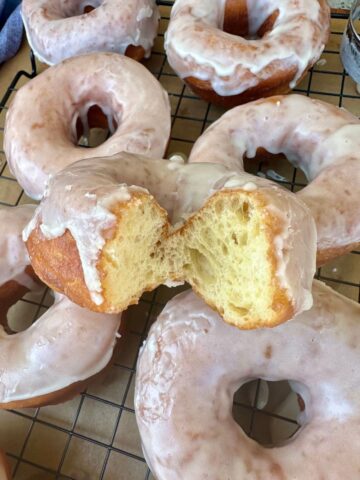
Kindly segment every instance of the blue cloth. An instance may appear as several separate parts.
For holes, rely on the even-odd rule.
[[[7,60],[16,54],[21,44],[23,29],[22,19],[20,12],[21,6],[20,4],[21,0],[0,0],[0,64]]]

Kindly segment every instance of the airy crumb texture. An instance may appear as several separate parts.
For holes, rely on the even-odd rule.
[[[272,240],[276,226],[271,226],[271,219],[264,215],[266,211],[256,195],[234,192],[220,192],[213,196],[199,214],[195,215],[185,230],[183,261],[182,265],[183,276],[204,299],[207,303],[218,311],[226,321],[240,328],[253,328],[258,325],[273,325],[282,321],[292,313],[292,308],[275,275],[276,263],[272,253],[273,249]]]
[[[244,329],[275,325],[292,317],[294,311],[287,293],[280,285],[276,275],[277,262],[274,253],[274,238],[279,232],[277,222],[265,207],[261,193],[238,190],[223,190],[213,195],[198,212],[193,215],[179,228],[171,227],[166,213],[149,193],[135,192],[129,202],[119,202],[111,211],[117,216],[117,223],[103,249],[98,262],[98,269],[102,283],[104,303],[96,305],[92,302],[86,286],[75,241],[68,231],[61,237],[50,240],[45,239],[38,228],[31,233],[27,244],[34,269],[43,281],[56,290],[66,293],[73,301],[92,310],[111,313],[123,311],[131,304],[137,303],[143,292],[152,290],[168,280],[188,282],[205,301],[222,315],[225,321]]]
[[[102,286],[108,303],[113,306],[113,311],[122,311],[130,304],[136,304],[144,291],[152,290],[164,282],[166,265],[162,265],[157,257],[158,246],[167,236],[169,224],[166,211],[161,209],[152,196],[145,193],[135,193],[129,202],[119,204],[111,211],[117,216],[117,226],[115,234],[104,246],[98,266],[102,279]]]

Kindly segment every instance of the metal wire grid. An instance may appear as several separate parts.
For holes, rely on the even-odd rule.
[[[148,330],[157,315],[174,291],[162,287],[150,295],[145,295],[138,306],[131,309],[131,330],[125,335],[123,347],[113,368],[113,372],[121,372],[122,379],[118,399],[107,397],[98,389],[90,388],[75,401],[76,405],[68,425],[56,423],[43,415],[44,409],[11,411],[15,425],[21,425],[22,435],[15,435],[16,446],[12,445],[8,448],[15,479],[56,479],[79,480],[88,479],[111,480],[117,478],[127,480],[148,479],[153,478],[141,453],[136,439],[137,447],[118,441],[118,431],[125,416],[125,438],[134,428],[134,409],[131,401],[138,349],[145,338]],[[198,99],[185,87],[171,70],[162,49],[163,33],[160,33],[152,56],[147,65],[169,92],[172,106],[172,135],[169,149],[170,153],[180,151],[188,153],[194,140],[213,121],[224,111]],[[334,62],[328,60],[333,56],[338,57],[339,40],[345,24],[346,15],[333,15],[341,24],[335,24],[329,47],[325,52],[330,68],[325,68],[320,62],[308,75],[297,90],[306,95],[321,98],[341,106],[345,106],[354,113],[360,114],[360,98],[351,87],[350,80],[341,67],[332,68]],[[294,432],[298,427],[295,419],[282,416],[259,407],[262,385],[261,381],[257,381],[248,392],[239,392],[234,403],[234,414],[249,436],[255,438],[261,438],[261,416],[288,423]],[[353,252],[347,256],[319,270],[317,276],[344,294],[360,301],[360,284],[359,280],[360,262],[359,252]],[[107,440],[95,438],[77,427],[83,420],[87,402],[96,402],[103,415],[103,421],[111,410],[112,430]],[[0,204],[15,205],[28,202],[27,198],[7,169],[3,151],[0,152],[3,161],[0,165]],[[42,454],[28,455],[30,449],[39,450],[38,433],[44,428],[51,437],[56,431],[63,439],[58,451],[56,466],[48,464],[43,459],[50,451],[45,443],[41,444]],[[0,119],[4,116],[11,97],[21,82],[35,76],[39,70],[32,54],[28,68],[17,72],[0,103]],[[26,307],[32,308],[32,322],[50,305],[48,291],[44,290],[36,299],[29,295],[22,300]],[[294,192],[303,187],[305,183],[303,175],[298,171],[287,165],[287,174],[279,181]],[[99,463],[92,473],[69,472],[69,453],[74,463],[91,463],[95,454],[101,457]],[[172,1],[160,1],[162,15],[161,31],[165,31]],[[253,172],[264,175],[271,171],[272,163],[263,162],[249,167]],[[83,441],[90,453],[86,455],[82,449],[71,448]],[[15,194],[8,195],[8,181],[16,185]],[[2,428],[0,419],[0,440],[5,442],[9,431],[1,432]],[[349,265],[356,268],[349,274]],[[316,78],[324,75],[322,83]],[[0,126],[0,136],[4,130]]]

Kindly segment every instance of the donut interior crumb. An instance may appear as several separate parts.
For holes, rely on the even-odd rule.
[[[271,226],[257,197],[249,192],[231,191],[215,193],[199,211],[189,218],[181,229],[173,229],[168,221],[167,215],[150,194],[137,192],[128,203],[118,205],[113,211],[117,217],[116,233],[103,249],[98,268],[101,273],[103,290],[107,303],[113,306],[114,311],[121,311],[130,304],[136,303],[144,291],[150,291],[168,280],[187,281],[204,300],[219,312],[227,322],[242,328],[253,328],[259,326],[273,325],[291,316],[291,302],[277,280],[273,241],[277,225]]]

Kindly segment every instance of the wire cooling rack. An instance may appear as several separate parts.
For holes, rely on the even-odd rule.
[[[37,409],[0,411],[0,444],[7,452],[11,462],[13,475],[16,480],[45,480],[50,479],[85,480],[136,480],[153,478],[142,455],[139,436],[135,421],[133,398],[135,369],[138,351],[151,325],[166,302],[178,290],[162,287],[151,294],[144,295],[139,305],[130,309],[127,333],[121,341],[115,364],[101,381],[89,387],[85,393],[62,405]],[[172,1],[159,1],[162,15],[159,34],[151,58],[144,63],[169,92],[172,109],[172,133],[168,154],[180,152],[188,154],[193,143],[209,124],[222,114],[223,110],[199,100],[172,71],[166,60],[163,49],[163,38],[167,25]],[[292,434],[298,427],[296,421],[297,399],[294,393],[289,401],[283,402],[290,391],[287,382],[267,383],[256,379],[235,395],[233,414],[235,418],[249,436],[264,444],[271,444]],[[339,56],[340,37],[346,25],[346,15],[333,15],[331,38],[321,59],[296,89],[300,93],[344,107],[360,117],[360,98],[352,81],[343,70]],[[360,302],[360,252],[353,252],[319,269],[318,277],[348,297]],[[304,175],[285,162],[248,163],[248,169],[256,174],[275,179],[295,193],[305,185]],[[52,302],[50,291],[46,289],[40,292],[29,294],[12,309],[13,328],[23,328],[38,318]],[[42,69],[29,51],[0,102],[0,146],[2,141],[6,110],[16,90]],[[30,202],[8,170],[3,151],[0,151],[0,204],[15,205]]]

